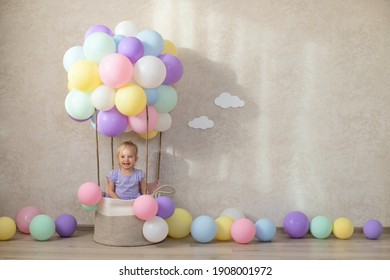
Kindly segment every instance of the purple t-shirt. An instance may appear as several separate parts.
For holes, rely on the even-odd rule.
[[[138,169],[133,169],[133,173],[129,176],[124,175],[119,169],[113,169],[109,174],[108,179],[114,183],[115,187],[115,192],[117,196],[121,199],[128,200],[137,198],[140,194],[140,182],[144,179],[145,175],[143,171]]]

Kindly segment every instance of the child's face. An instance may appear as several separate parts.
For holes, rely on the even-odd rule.
[[[135,149],[131,148],[126,148],[122,150],[122,151],[119,155],[119,164],[122,169],[128,170],[132,170],[134,167],[137,160],[137,156],[135,152]]]

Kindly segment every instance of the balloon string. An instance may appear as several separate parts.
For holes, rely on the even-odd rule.
[[[148,134],[149,128],[149,117],[148,106],[146,106],[146,139],[146,172],[145,177],[146,185],[147,187],[148,181],[148,156],[149,158],[148,152],[149,132]],[[146,194],[148,194],[148,189],[146,188]]]
[[[97,115],[97,111],[95,108],[95,134],[96,146],[96,150],[97,168],[97,177],[99,187],[100,185],[100,174],[99,157],[99,142],[98,137],[99,139],[98,132],[98,128]]]
[[[111,157],[112,169],[114,169],[114,159],[113,144],[113,137],[111,137]]]
[[[159,132],[159,148],[158,159],[157,174],[157,181],[161,180],[160,179],[160,170],[161,158],[161,154],[162,138],[162,132]]]

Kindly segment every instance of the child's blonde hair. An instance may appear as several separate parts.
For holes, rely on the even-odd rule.
[[[132,141],[130,138],[129,140],[125,141],[120,144],[118,148],[117,153],[118,159],[120,155],[123,150],[127,148],[133,148],[137,157],[138,153],[138,146],[133,142]]]

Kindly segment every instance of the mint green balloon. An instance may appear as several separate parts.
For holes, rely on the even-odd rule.
[[[73,119],[80,120],[85,120],[89,118],[94,114],[95,110],[91,100],[90,94],[77,90],[71,90],[67,95],[65,99],[65,108],[67,112]]]
[[[97,209],[97,205],[88,206],[83,204],[82,205],[83,209],[87,211],[95,211]]]
[[[164,85],[162,85],[157,88],[158,94],[158,99],[154,104],[155,109],[160,113],[168,113],[175,108],[175,107],[177,103],[177,94],[175,90],[172,86]]]
[[[310,231],[313,236],[318,239],[324,239],[328,237],[331,234],[332,230],[332,223],[327,217],[319,215],[319,216],[314,217],[311,221],[310,226]]]
[[[83,51],[86,58],[91,61],[98,63],[107,55],[116,52],[116,44],[114,38],[107,34],[103,32],[94,32],[87,37],[84,42],[83,47]]]
[[[42,214],[35,216],[31,221],[29,226],[29,230],[32,237],[36,240],[41,241],[45,241],[51,238],[53,235],[55,231],[55,223],[51,217],[47,215],[43,214]]]

